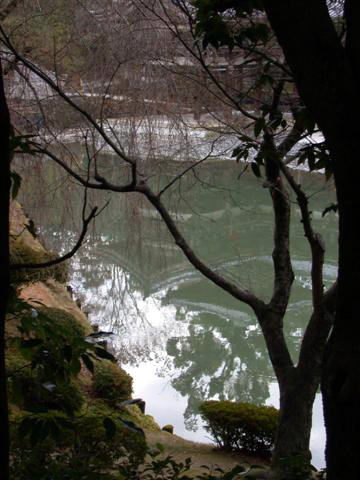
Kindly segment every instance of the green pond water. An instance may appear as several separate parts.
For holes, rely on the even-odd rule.
[[[137,194],[114,194],[88,192],[89,204],[102,206],[110,199],[109,205],[91,228],[86,243],[72,261],[70,282],[89,314],[90,320],[105,330],[113,331],[112,345],[121,362],[134,378],[134,396],[146,400],[147,412],[153,415],[160,425],[173,424],[176,433],[192,440],[210,441],[198,414],[198,404],[205,399],[226,399],[278,405],[278,390],[259,327],[251,310],[212,284],[193,269],[176,246],[153,208]],[[273,216],[268,190],[249,172],[237,178],[242,168],[235,161],[212,162],[189,173],[167,192],[166,203],[176,219],[181,230],[199,256],[220,272],[253,291],[264,300],[269,300],[272,290],[272,259]],[[82,189],[53,167],[44,163],[34,169],[27,168],[21,195],[29,215],[33,218],[48,246],[64,252],[74,244],[81,224]],[[294,201],[292,218],[291,249],[295,280],[284,324],[288,343],[295,362],[303,331],[311,311],[310,250],[303,233],[299,211]],[[335,198],[332,184],[326,184],[323,175],[293,172],[298,181],[303,183],[310,197],[315,229],[322,235],[327,247],[324,271],[325,287],[330,286],[337,276],[337,217],[331,213],[322,218],[321,213]],[[313,463],[319,467],[323,465],[324,432],[322,424],[321,401],[318,397],[315,404],[312,441]],[[172,179],[179,169],[177,164],[159,166],[151,181],[156,189]],[[104,161],[112,178],[117,178],[116,162],[107,157]]]

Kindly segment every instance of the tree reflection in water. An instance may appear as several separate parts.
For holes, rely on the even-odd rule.
[[[261,404],[265,402],[269,396],[269,378],[272,374],[269,361],[264,352],[264,345],[262,335],[258,328],[251,325],[247,322],[235,324],[232,320],[224,318],[205,312],[193,314],[187,335],[182,337],[171,337],[167,343],[167,354],[173,358],[173,366],[177,372],[171,383],[174,388],[183,396],[188,396],[188,404],[184,414],[186,427],[191,430],[196,429],[199,403],[207,399],[225,399],[237,401],[246,401]]]
[[[260,330],[249,310],[234,299],[206,281],[192,269],[174,244],[151,208],[136,196],[111,196],[89,192],[90,201],[101,206],[111,197],[111,206],[97,220],[91,235],[73,261],[71,283],[75,291],[81,293],[83,306],[90,311],[90,319],[104,330],[114,331],[113,345],[123,365],[141,366],[154,361],[158,366],[158,375],[168,379],[174,389],[187,399],[185,418],[187,428],[196,429],[197,408],[200,401],[213,398],[265,403],[269,397],[269,382],[273,381],[272,371]],[[243,177],[239,186],[232,163],[223,163],[204,168],[203,178],[226,186],[224,193],[183,179],[180,200],[174,196],[172,205],[182,229],[200,254],[217,268],[256,290],[259,295],[266,297],[272,280],[271,252],[272,248],[272,214],[266,194],[253,177]],[[40,197],[42,179],[28,172],[22,192],[29,213],[50,247],[58,251],[67,251],[77,237],[75,225],[81,209],[82,192],[71,185],[63,191],[54,188]],[[304,322],[308,320],[311,302],[309,254],[299,221],[292,231],[293,264],[296,276],[291,301],[285,320],[285,328],[290,349],[294,353],[301,337]],[[328,194],[324,195],[314,207],[315,227],[327,238],[328,252],[324,283],[331,284],[336,274],[336,222],[329,216],[321,220],[321,212],[328,202]],[[58,184],[62,183],[57,173],[45,171]],[[311,178],[315,191],[319,191],[319,182]]]

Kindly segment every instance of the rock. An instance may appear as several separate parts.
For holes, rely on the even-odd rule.
[[[144,415],[145,413],[145,406],[146,404],[144,400],[140,399],[139,399],[138,403],[137,403],[140,410]]]

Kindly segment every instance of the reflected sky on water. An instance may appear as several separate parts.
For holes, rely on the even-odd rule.
[[[147,410],[161,424],[174,423],[176,433],[190,439],[210,441],[198,415],[198,404],[207,398],[225,399],[278,405],[277,386],[265,348],[264,341],[252,311],[208,281],[192,268],[176,246],[153,208],[137,194],[125,195],[89,192],[89,202],[100,206],[111,200],[109,206],[96,221],[85,244],[72,262],[71,284],[79,297],[92,322],[115,333],[112,344],[120,361],[134,378],[134,395],[146,400]],[[185,177],[168,192],[166,202],[193,249],[214,268],[238,283],[251,289],[264,300],[269,300],[272,290],[272,261],[273,215],[267,189],[250,173],[237,178],[241,168],[236,162],[224,161],[203,166]],[[29,172],[21,193],[27,209],[49,247],[64,251],[71,248],[79,232],[83,191],[62,174],[44,164],[38,172]],[[290,350],[295,362],[303,331],[311,312],[310,252],[301,227],[299,211],[294,202],[291,247],[295,281],[285,321],[285,329]],[[322,175],[295,172],[298,181],[303,182],[309,192],[315,228],[322,234],[327,246],[324,273],[324,286],[329,287],[336,278],[337,238],[337,217],[331,213],[322,218],[322,211],[335,199],[332,184],[326,184]],[[312,447],[315,465],[322,466],[323,435],[321,409],[321,400],[316,398]],[[159,170],[152,180],[154,186],[162,186],[177,174],[178,164]]]

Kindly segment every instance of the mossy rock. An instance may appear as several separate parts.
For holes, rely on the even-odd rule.
[[[68,279],[68,268],[66,262],[63,262],[50,267],[35,269],[28,269],[12,270],[10,280],[12,285],[21,285],[40,281],[43,282],[50,278],[52,278],[62,283],[66,283]],[[58,255],[52,252],[48,252],[42,248],[36,249],[31,247],[19,236],[15,238],[10,236],[10,264],[37,264],[46,262],[58,258]]]
[[[129,413],[129,420],[133,421],[137,425],[142,428],[147,430],[156,432],[161,430],[159,425],[156,422],[152,416],[147,414],[143,414],[140,409],[137,405],[130,405],[125,408],[125,412]]]
[[[115,406],[118,403],[131,398],[132,392],[132,387],[133,379],[127,372],[117,365],[108,361],[102,361],[96,365],[93,377],[93,392],[95,397],[103,400],[111,406]]]
[[[55,324],[62,326],[68,337],[74,338],[77,337],[84,337],[86,333],[83,325],[79,322],[77,318],[70,313],[64,310],[58,308],[54,308],[42,306],[42,307],[37,309],[39,313],[43,314],[45,316]]]

